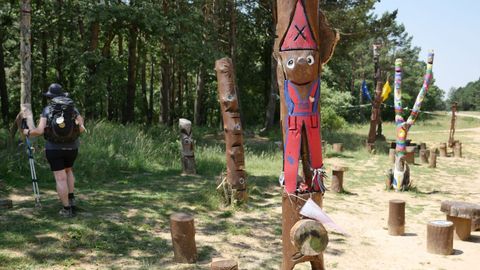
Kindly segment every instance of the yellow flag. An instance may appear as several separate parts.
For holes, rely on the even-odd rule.
[[[384,84],[383,88],[382,93],[381,97],[382,95],[382,102],[384,102],[388,97],[391,91],[391,88],[388,81]]]

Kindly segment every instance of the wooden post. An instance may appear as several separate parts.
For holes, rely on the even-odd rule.
[[[186,119],[182,118],[179,120],[180,138],[182,146],[181,158],[182,164],[183,174],[189,175],[196,174],[196,170],[194,152],[194,143],[192,137],[192,122]]]
[[[21,83],[21,91],[20,114],[22,114],[22,118],[26,118],[29,129],[33,129],[35,126],[32,113],[31,104],[31,80],[32,76],[31,67],[31,15],[32,11],[31,7],[30,0],[21,0],[21,9],[20,32],[21,33],[20,42],[21,76],[20,75]]]
[[[320,206],[322,206],[322,194],[318,192],[314,193],[299,194],[298,197],[290,196],[285,192],[283,192],[282,199],[282,244],[283,258],[281,270],[293,270],[296,264],[303,262],[310,261],[313,270],[324,270],[323,253],[315,256],[308,256],[301,254],[292,242],[291,235],[290,233],[295,224],[301,219],[301,215],[299,213],[299,209],[301,209],[305,203],[307,199],[312,198],[313,201]]]
[[[212,259],[211,266],[211,270],[238,270],[238,264],[235,260],[229,259],[220,258],[216,259]]]
[[[6,199],[0,199],[0,209],[9,209],[13,207],[13,205],[12,200]]]
[[[445,143],[441,143],[439,147],[440,158],[441,157],[447,157],[447,144]]]
[[[472,226],[472,220],[480,218],[480,204],[471,203],[458,201],[442,201],[440,210],[447,215],[447,220],[452,221],[454,225],[455,231],[455,236],[457,239],[464,240],[468,239],[470,237]]]
[[[389,157],[390,163],[394,164],[395,162],[395,150],[394,148],[390,148],[389,151]]]
[[[426,150],[427,148],[426,143],[421,142],[420,145],[420,150]]]
[[[427,251],[434,254],[447,255],[451,255],[453,252],[453,235],[454,227],[452,222],[440,220],[435,220],[437,221],[432,221],[427,224]]]
[[[453,148],[454,156],[454,157],[461,158],[462,156],[462,143],[458,141],[456,141]]]
[[[368,137],[368,142],[371,143],[375,143],[376,137],[377,126],[379,122],[380,115],[380,111],[382,100],[382,87],[383,87],[382,83],[379,79],[376,84],[375,95],[375,97],[372,103],[372,108],[370,122],[370,127]]]
[[[343,143],[334,143],[333,146],[333,151],[338,153],[343,152]]]
[[[195,263],[197,259],[197,250],[195,240],[195,234],[194,219],[192,215],[184,213],[175,213],[170,216],[170,227],[171,231],[172,243],[174,251],[174,258],[175,262],[182,263]]]
[[[395,236],[404,235],[405,231],[405,201],[401,200],[390,200],[389,203],[388,229],[389,234],[393,236]]]
[[[405,159],[408,164],[415,164],[415,146],[407,146],[406,148]]]
[[[235,86],[235,77],[232,60],[229,58],[223,58],[215,62],[215,69],[217,74],[218,86],[218,95],[223,117],[223,124],[225,137],[226,151],[227,174],[226,176],[228,184],[230,185],[235,198],[240,202],[244,202],[247,198],[246,181],[243,141],[243,130],[240,117],[238,97],[238,91]]]
[[[343,186],[343,181],[344,169],[340,167],[338,167],[332,169],[332,174],[331,191],[333,192],[340,193],[344,191]]]
[[[436,148],[434,148],[430,150],[429,165],[428,167],[431,168],[436,168],[437,153],[438,149]]]
[[[456,120],[457,102],[453,102],[451,106],[451,113],[452,111],[451,118],[451,125],[449,135],[449,139],[448,143],[449,147],[454,147],[455,141],[454,136],[455,132]]]
[[[428,164],[429,162],[428,158],[429,154],[429,150],[423,149],[422,148],[419,152],[420,159],[422,164]]]

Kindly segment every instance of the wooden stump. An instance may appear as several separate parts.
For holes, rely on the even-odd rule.
[[[390,163],[393,163],[391,164],[395,163],[395,156],[396,150],[391,148],[389,150],[389,157]]]
[[[340,193],[344,191],[343,186],[343,179],[344,173],[346,170],[346,168],[341,166],[338,166],[334,165],[332,169],[332,174],[331,191],[338,193]]]
[[[454,157],[461,158],[462,156],[462,143],[461,143],[458,141],[456,141],[453,148],[454,156]]]
[[[283,256],[281,270],[293,270],[296,264],[303,262],[310,261],[313,270],[324,270],[323,253],[315,256],[307,256],[300,253],[292,243],[290,233],[293,227],[301,218],[299,211],[303,206],[307,199],[311,197],[314,202],[320,206],[322,206],[322,193],[311,193],[301,194],[297,195],[302,199],[293,196],[289,196],[287,193],[283,192],[282,199],[282,248]]]
[[[408,164],[414,164],[415,162],[415,150],[416,146],[407,146],[406,148],[405,159]]]
[[[9,209],[13,207],[13,205],[12,200],[6,199],[0,199],[0,209]]]
[[[443,201],[441,204],[441,211],[447,215],[447,219],[453,222],[455,229],[455,237],[461,240],[465,240],[469,238],[471,233],[472,227],[472,220],[474,221],[480,217],[480,205],[478,204],[456,201]]]
[[[183,174],[190,175],[196,174],[196,170],[194,152],[194,143],[192,137],[192,122],[186,119],[182,118],[180,120],[179,118],[180,139],[182,147],[181,158],[182,164]]]
[[[427,167],[432,168],[436,168],[437,152],[438,151],[437,148],[433,148],[432,150],[431,148],[429,159],[429,166]]]
[[[195,240],[195,236],[194,219],[192,215],[184,213],[175,213],[170,216],[170,227],[171,231],[172,243],[174,251],[174,258],[175,262],[182,263],[195,263],[197,259],[197,250]]]
[[[447,144],[445,143],[441,143],[439,147],[440,158],[441,157],[447,157]]]
[[[212,259],[211,266],[211,270],[238,270],[238,264],[235,260],[229,259],[220,258],[218,259]]]
[[[328,234],[323,225],[319,222],[315,220],[309,219],[301,219],[291,228],[290,233],[290,238],[292,243],[297,250],[302,254],[306,256],[314,256],[321,255],[326,248],[328,243]]]
[[[453,252],[453,236],[454,226],[452,222],[440,220],[435,220],[437,221],[432,221],[427,224],[427,251],[434,254],[447,255],[451,255]]]
[[[334,143],[333,146],[333,151],[336,152],[343,152],[343,143]]]
[[[423,149],[422,148],[419,152],[420,159],[422,164],[428,164],[429,162],[428,158],[429,154],[429,150]]]
[[[389,234],[393,236],[395,236],[404,235],[405,231],[405,201],[401,200],[390,200],[389,203],[388,229]]]

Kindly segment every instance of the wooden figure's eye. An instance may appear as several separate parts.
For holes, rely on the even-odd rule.
[[[287,66],[289,69],[293,69],[293,68],[295,64],[294,63],[294,59],[289,59],[287,62]]]
[[[313,56],[311,55],[307,57],[307,62],[309,65],[313,65],[315,61]]]

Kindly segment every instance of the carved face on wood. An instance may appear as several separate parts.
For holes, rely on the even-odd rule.
[[[304,85],[309,83],[313,81],[318,78],[319,70],[319,59],[318,52],[313,50],[293,50],[289,51],[280,52],[279,54],[282,64],[284,73],[286,78],[285,79],[290,81],[297,85]]]

